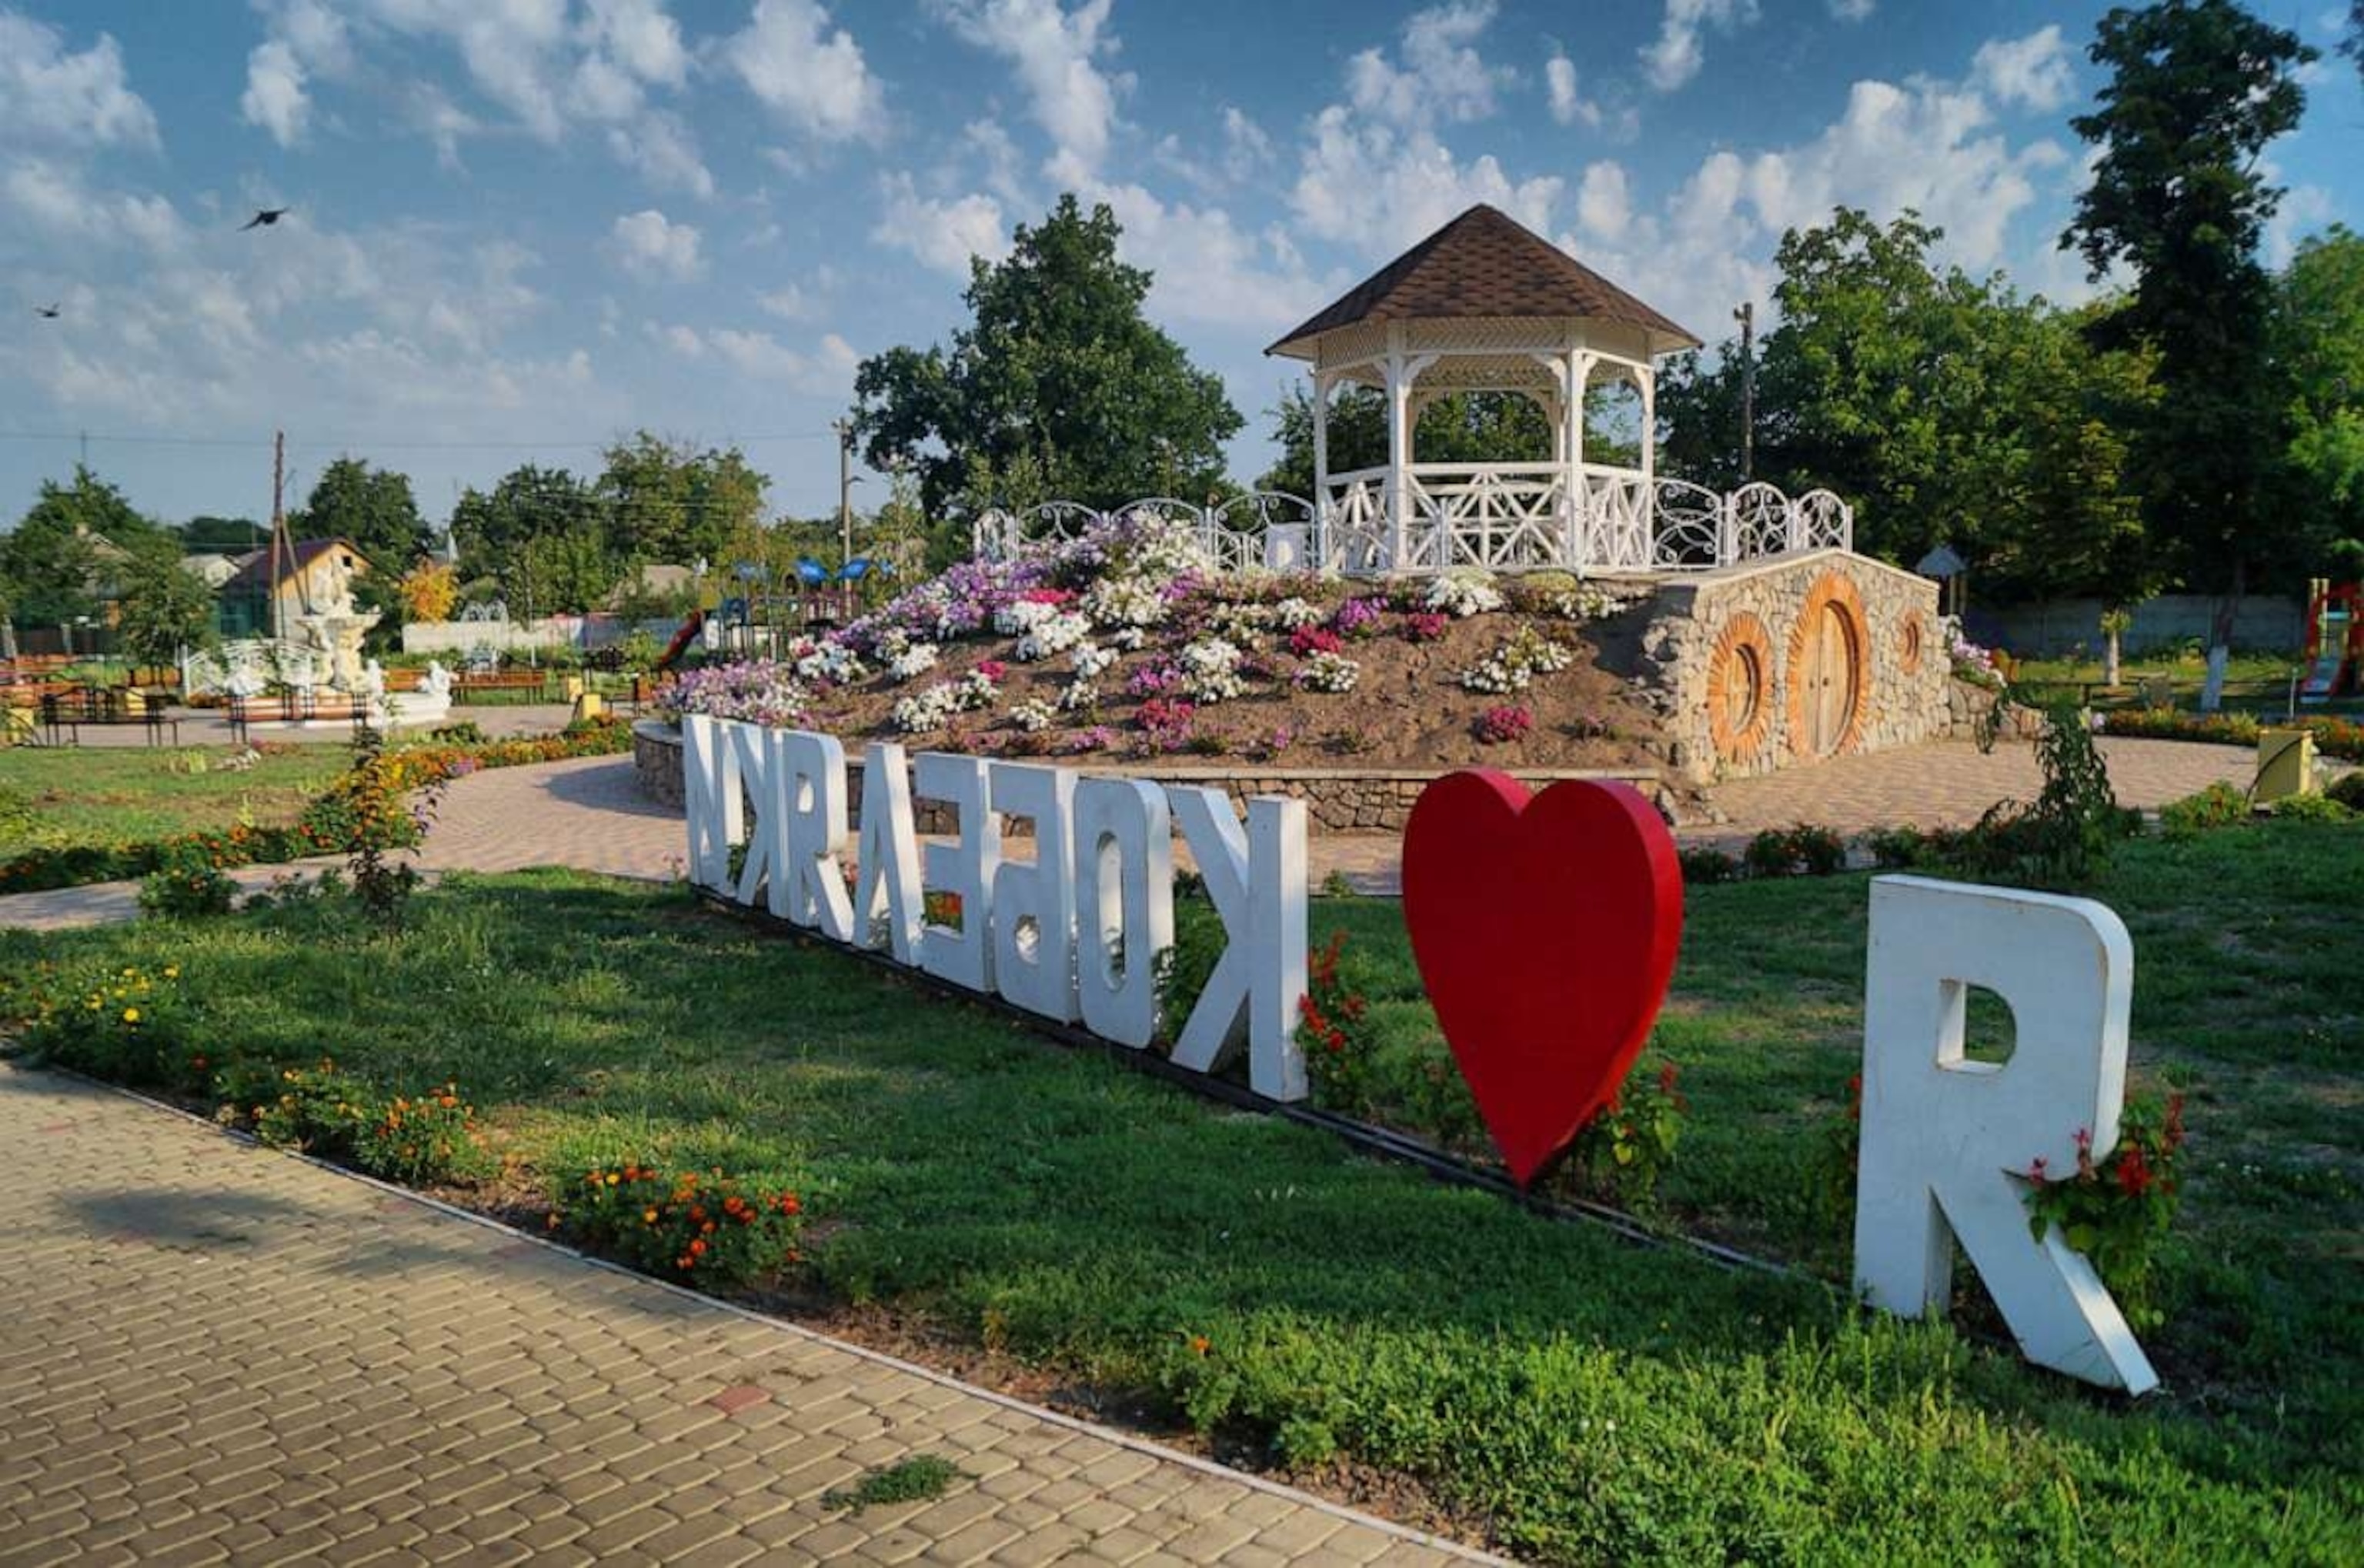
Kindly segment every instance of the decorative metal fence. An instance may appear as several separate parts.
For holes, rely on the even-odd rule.
[[[1550,464],[1422,465],[1403,476],[1408,512],[1400,528],[1392,513],[1389,470],[1375,469],[1333,477],[1325,506],[1283,492],[1254,491],[1208,507],[1170,497],[1150,497],[1102,512],[1072,501],[1054,501],[1019,511],[988,510],[973,526],[973,550],[981,559],[1003,558],[1030,544],[1072,538],[1105,517],[1145,514],[1192,528],[1221,569],[1321,569],[1352,576],[1555,569],[1591,573],[1658,573],[1707,571],[1794,552],[1852,546],[1852,509],[1836,495],[1820,488],[1793,498],[1769,484],[1755,483],[1729,495],[1675,478],[1647,481],[1636,471]]]

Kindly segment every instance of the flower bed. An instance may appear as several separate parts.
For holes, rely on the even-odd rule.
[[[2364,722],[2324,716],[2302,717],[2292,720],[2263,721],[2249,713],[2195,714],[2176,708],[2118,709],[2101,715],[2104,734],[2253,747],[2262,728],[2304,728],[2314,734],[2317,751],[2325,757],[2364,763]]]
[[[559,734],[466,745],[425,745],[385,752],[366,781],[349,772],[307,806],[297,824],[284,828],[240,826],[159,839],[32,850],[0,862],[0,895],[146,877],[167,867],[203,867],[213,872],[351,851],[373,836],[382,849],[416,842],[419,828],[397,806],[401,796],[420,787],[485,769],[620,753],[631,748],[631,728],[618,719],[578,724]]]
[[[908,590],[842,629],[789,642],[777,657],[696,669],[656,696],[663,717],[694,714],[828,731],[853,747],[871,738],[987,756],[1190,755],[1256,765],[1445,767],[1480,764],[1657,773],[1659,722],[1635,700],[1630,682],[1596,663],[1590,626],[1632,607],[1627,600],[1559,573],[1498,579],[1475,571],[1383,588],[1296,573],[1215,572],[1192,530],[1144,513],[1099,520],[1073,539],[1043,541],[1008,560],[967,562]],[[1479,736],[1478,716],[1515,692],[1532,721],[1524,734]]]

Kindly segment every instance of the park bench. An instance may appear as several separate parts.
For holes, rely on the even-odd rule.
[[[39,738],[36,743],[51,745],[80,744],[80,729],[85,726],[114,727],[138,725],[144,727],[147,745],[179,745],[178,719],[171,715],[169,695],[160,689],[72,687],[41,695],[37,705]]]

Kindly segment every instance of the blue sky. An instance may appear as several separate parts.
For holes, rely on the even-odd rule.
[[[2088,104],[2096,76],[2083,54],[2102,4],[1911,0],[1450,0],[1439,5],[1190,0],[0,0],[0,518],[11,518],[79,453],[158,516],[267,512],[271,430],[287,429],[296,496],[342,450],[409,472],[428,515],[525,460],[591,468],[597,445],[635,427],[745,446],[786,513],[833,509],[837,465],[827,423],[845,407],[857,359],[897,343],[941,341],[959,323],[965,264],[1070,188],[1117,208],[1131,258],[1157,271],[1151,313],[1226,382],[1250,426],[1232,454],[1243,477],[1266,461],[1270,407],[1294,367],[1261,357],[1263,344],[1473,200],[1493,201],[1713,341],[1742,298],[1766,299],[1778,235],[1846,202],[1886,216],[1911,205],[1947,228],[1949,258],[2065,298],[2089,287],[2055,240],[2087,165],[2067,119]],[[2270,249],[2336,221],[2364,228],[2364,94],[2348,61],[2329,55],[2346,0],[2269,0],[2259,11],[2323,48],[2303,128],[2269,152],[2289,195]],[[275,228],[236,231],[263,204],[295,208]]]

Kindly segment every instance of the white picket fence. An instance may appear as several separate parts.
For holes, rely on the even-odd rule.
[[[1076,502],[1054,501],[1017,511],[989,510],[973,525],[973,549],[981,559],[1004,558],[1032,542],[1074,537],[1103,518],[1143,513],[1193,528],[1221,568],[1313,568],[1352,576],[1555,569],[1591,573],[1702,572],[1792,552],[1852,546],[1852,508],[1834,494],[1820,488],[1793,498],[1769,484],[1756,483],[1727,495],[1674,478],[1645,481],[1638,471],[1543,464],[1416,465],[1406,476],[1407,515],[1399,528],[1390,507],[1389,470],[1373,469],[1332,477],[1323,506],[1283,492],[1254,491],[1210,507],[1170,497],[1143,498],[1103,513]]]

